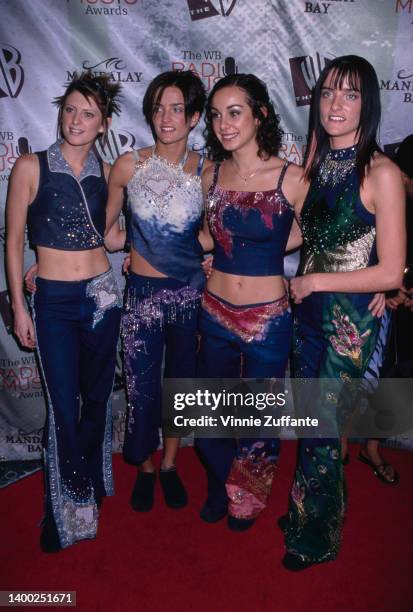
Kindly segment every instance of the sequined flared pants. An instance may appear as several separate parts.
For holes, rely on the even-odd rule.
[[[126,460],[134,464],[139,464],[149,458],[157,449],[160,441],[159,430],[162,421],[161,406],[161,387],[163,358],[165,354],[165,363],[164,376],[171,378],[194,378],[196,373],[196,355],[198,343],[197,330],[197,323],[200,294],[197,290],[175,279],[141,276],[130,272],[127,282],[124,309],[122,320],[122,339],[128,403],[128,413],[123,452]]]
[[[66,547],[78,540],[96,537],[97,515],[96,498],[113,494],[111,455],[111,404],[110,399],[114,377],[121,310],[121,298],[113,272],[109,271],[94,278],[75,282],[67,281],[54,281],[37,278],[36,285],[37,289],[32,301],[32,309],[36,332],[38,357],[47,399],[47,421],[45,429],[45,483],[47,512],[52,512],[62,548]]]
[[[274,302],[241,306],[235,306],[205,291],[201,310],[199,327],[201,338],[198,368],[199,378],[284,378],[291,346],[292,330],[291,314],[286,296]],[[228,439],[198,438],[196,444],[207,471],[208,487],[207,506],[213,511],[219,512],[228,508],[230,514],[238,518],[255,518],[266,506],[279,453],[279,440],[275,439]]]
[[[337,294],[319,293],[310,295],[295,310],[294,339],[294,373],[296,377],[321,379],[319,386],[315,386],[316,394],[304,395],[297,398],[297,409],[306,413],[306,403],[312,404],[309,408],[314,415],[314,404],[323,416],[331,415],[331,419],[336,419],[338,436],[344,416],[350,415],[365,371],[377,342],[380,320],[371,315],[367,307],[372,298],[372,294]],[[335,558],[339,550],[345,506],[345,486],[339,437],[319,439],[300,439],[297,464],[289,501],[289,521],[286,531],[286,547],[289,552],[299,555],[304,561],[321,562]],[[336,411],[340,405],[340,414]]]

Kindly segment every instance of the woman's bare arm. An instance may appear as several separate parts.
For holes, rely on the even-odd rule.
[[[136,162],[132,153],[126,153],[118,158],[114,164],[110,172],[108,182],[108,200],[106,210],[106,226],[105,235],[107,235],[119,217],[123,205],[124,197],[124,190],[133,176]]]
[[[25,230],[28,208],[35,195],[39,178],[39,166],[37,156],[33,155],[27,155],[17,159],[10,177],[8,195],[6,207],[6,245],[7,273],[10,292],[11,303],[14,319],[14,332],[23,346],[32,349],[35,345],[35,336],[33,323],[26,309],[23,292],[23,270]]]
[[[204,201],[204,214],[203,225],[198,235],[198,238],[203,248],[204,252],[209,252],[213,250],[214,246],[214,242],[209,229],[206,212],[207,194],[213,180],[214,169],[214,165],[209,164],[204,170],[202,177],[202,189]]]

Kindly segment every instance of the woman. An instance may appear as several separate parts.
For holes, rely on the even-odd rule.
[[[219,163],[205,171],[203,178],[207,219],[215,244],[213,269],[203,296],[200,318],[201,339],[198,376],[205,378],[263,378],[284,377],[291,341],[291,314],[283,280],[283,258],[294,217],[294,206],[302,200],[306,189],[300,168],[279,158],[278,153],[282,132],[265,84],[252,74],[229,75],[217,82],[210,94],[206,109],[206,140],[210,158]],[[248,529],[266,505],[278,454],[278,440],[197,439],[197,445],[206,467],[208,479],[208,497],[199,515],[206,522],[216,522],[228,514],[228,526],[235,531]]]
[[[98,512],[102,497],[113,493],[111,461],[111,422],[110,397],[113,383],[121,304],[118,289],[103,246],[108,167],[95,155],[94,142],[107,130],[113,112],[118,113],[118,85],[110,84],[106,76],[96,77],[84,71],[79,77],[76,73],[63,95],[54,100],[58,108],[58,131],[61,138],[46,151],[22,156],[17,160],[11,175],[7,209],[7,271],[14,317],[14,331],[23,348],[36,348],[48,404],[47,423],[45,430],[45,516],[40,541],[43,552],[55,552],[85,538],[92,538],[96,535]],[[23,249],[26,221],[37,256],[38,267],[37,290],[32,301],[32,319],[26,310],[22,288]],[[79,419],[80,396],[83,400]]]
[[[333,430],[342,423],[334,423],[335,411],[339,407],[338,421],[346,416],[358,389],[357,381],[362,378],[376,343],[380,322],[368,308],[373,293],[399,287],[402,280],[405,253],[404,194],[399,170],[379,149],[376,139],[380,118],[380,92],[375,70],[365,59],[355,56],[343,56],[333,60],[321,73],[313,94],[311,135],[305,169],[311,184],[301,212],[301,228],[304,240],[299,275],[291,281],[291,294],[296,303],[295,376],[321,379],[316,397],[306,391],[306,397],[299,397],[298,410],[306,409],[309,402],[316,403],[319,416],[330,418]],[[333,438],[301,440],[296,473],[290,497],[289,515],[281,522],[286,534],[287,553],[283,561],[287,569],[298,570],[335,558],[338,552],[345,506],[344,482],[339,439]]]
[[[187,149],[188,137],[203,112],[205,93],[201,80],[190,71],[161,73],[149,85],[143,100],[143,112],[155,138],[155,145],[125,154],[116,161],[110,176],[107,215],[107,230],[112,227],[121,210],[124,188],[128,190],[131,249],[130,272],[127,279],[122,327],[123,346],[128,402],[128,417],[125,435],[124,454],[126,460],[139,466],[131,501],[134,511],[147,511],[152,509],[156,474],[152,456],[159,444],[159,428],[161,424],[161,375],[163,355],[165,349],[165,376],[192,378],[195,374],[197,339],[196,328],[200,291],[205,279],[201,266],[203,250],[197,237],[202,223],[203,205],[200,175],[203,159]],[[179,438],[166,437],[160,471],[160,480],[167,506],[180,509],[187,504],[187,494],[175,467]]]

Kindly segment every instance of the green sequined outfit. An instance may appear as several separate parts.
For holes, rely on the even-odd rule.
[[[343,419],[351,410],[358,388],[358,382],[362,377],[376,343],[380,321],[367,310],[373,294],[335,293],[312,293],[295,310],[294,369],[296,377],[318,379],[309,394],[297,398],[297,410],[304,413],[308,410],[330,418],[335,434],[330,434],[332,438],[300,439],[297,466],[290,496],[288,525],[285,530],[287,551],[300,556],[303,561],[320,562],[336,558],[339,549],[345,506],[345,485],[341,457],[340,436]],[[365,268],[376,263],[375,234],[375,216],[365,209],[360,199],[360,184],[355,165],[356,148],[330,151],[312,182],[301,215],[301,221],[304,243],[299,274],[350,271]]]

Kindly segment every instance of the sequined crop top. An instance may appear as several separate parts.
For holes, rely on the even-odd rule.
[[[107,187],[102,164],[91,149],[79,177],[75,176],[70,166],[63,157],[59,142],[55,142],[48,150],[37,153],[40,168],[39,185],[37,195],[29,207],[27,220],[30,239],[33,246],[42,246],[62,250],[87,250],[104,246],[103,236],[105,227],[105,210],[107,198]]]
[[[257,192],[233,191],[221,188],[218,184],[219,164],[215,166],[213,181],[207,196],[207,213],[210,230],[215,242],[213,268],[226,273],[253,276],[283,275],[284,269],[283,257],[294,216],[294,210],[281,189],[284,176],[289,164],[287,161],[282,169],[275,189]]]
[[[139,160],[138,152],[134,151],[136,165],[134,174],[128,185],[128,235],[134,249],[159,272],[199,289],[203,286],[206,279],[201,267],[203,249],[197,237],[202,223],[203,209],[203,200],[200,175],[202,165],[198,166],[198,175],[192,175],[183,171],[185,159],[178,165],[172,164],[154,153],[143,161]]]
[[[301,214],[301,226],[303,237],[303,245],[299,273],[351,271],[367,267],[377,262],[375,239],[375,216],[364,207],[360,197],[360,182],[356,167],[356,146],[344,149],[330,150],[321,164],[316,176],[312,181]]]

